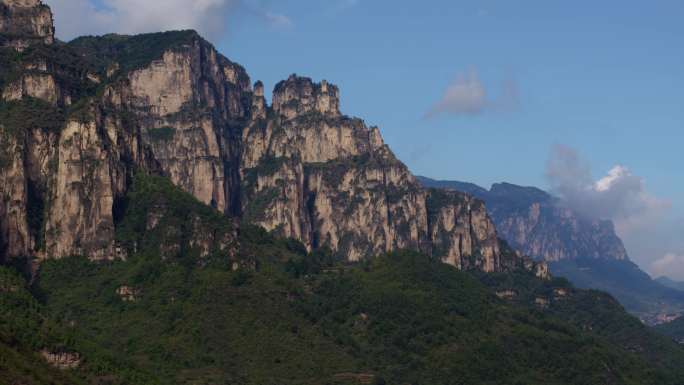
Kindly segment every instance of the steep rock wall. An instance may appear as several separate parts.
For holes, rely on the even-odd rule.
[[[22,51],[32,44],[40,43],[51,44],[54,42],[54,29],[51,9],[38,0],[0,0],[0,46],[5,47],[11,47],[19,51]]]
[[[514,248],[535,258],[551,262],[577,259],[592,258],[614,260],[628,260],[627,252],[621,240],[617,235],[611,221],[587,217],[563,205],[562,201],[537,188],[518,186],[506,183],[495,184],[488,190],[472,184],[453,181],[438,181],[420,176],[421,183],[428,187],[456,190],[466,192],[484,200],[500,235]]]
[[[276,234],[301,240],[309,249],[327,247],[353,261],[388,251],[407,248],[421,250],[460,268],[496,271],[526,265],[523,257],[502,254],[496,232],[482,202],[465,194],[447,194],[424,190],[383,141],[379,130],[339,112],[339,89],[334,85],[294,75],[275,86],[272,106],[267,105],[260,81],[253,88],[245,69],[218,54],[212,46],[190,30],[128,37],[115,35],[82,38],[12,64],[20,82],[2,84],[2,112],[8,116],[2,138],[4,149],[0,179],[4,183],[0,213],[0,250],[4,259],[23,255],[50,258],[84,254],[94,259],[122,258],[121,246],[115,243],[115,229],[135,172],[161,175],[215,210],[261,225]],[[44,6],[25,0],[8,6],[39,9]],[[25,115],[50,116],[46,111],[62,118],[21,121]]]
[[[245,218],[281,235],[300,239],[309,248],[327,247],[340,252],[352,261],[366,256],[399,249],[419,249],[461,268],[478,268],[487,271],[496,271],[501,268],[497,235],[482,203],[464,194],[435,197],[439,192],[423,190],[413,176],[384,143],[378,129],[367,127],[362,120],[345,117],[339,111],[339,88],[326,82],[314,83],[308,78],[293,76],[275,86],[272,109],[255,117],[243,133],[242,169],[243,184],[242,201]],[[254,98],[255,110],[261,111],[264,107],[261,98]]]

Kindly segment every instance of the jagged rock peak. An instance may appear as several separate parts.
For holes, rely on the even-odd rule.
[[[262,119],[266,118],[266,101],[264,95],[264,84],[260,81],[258,81],[254,84],[253,88],[252,115],[252,120]]]
[[[563,205],[559,199],[538,188],[519,186],[508,183],[496,183],[488,190],[473,184],[455,181],[438,181],[420,176],[421,184],[430,187],[452,189],[466,192],[485,201],[498,232],[513,248],[535,258],[553,262],[569,259],[590,258],[621,260],[629,260],[625,246],[616,233],[612,222],[588,217],[577,211]]]
[[[319,83],[314,83],[310,78],[298,76],[294,73],[287,80],[279,82],[274,89],[273,100],[273,109],[277,112],[289,119],[314,111],[325,115],[340,116],[339,105],[339,90],[337,86],[328,83],[324,80]]]
[[[257,81],[254,85],[254,92],[255,96],[259,97],[263,97],[264,95],[264,85],[262,81]]]
[[[10,7],[24,7],[24,8],[40,6],[41,2],[40,0],[0,0],[0,3],[2,3]]]
[[[52,13],[49,7],[38,0],[0,0],[0,47],[11,47],[19,51],[22,51],[31,45],[36,43],[51,44],[54,42],[54,34],[55,30],[54,26]]]

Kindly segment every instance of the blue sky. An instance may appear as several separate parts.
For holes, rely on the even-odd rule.
[[[229,57],[245,65],[254,79],[261,79],[271,86],[293,72],[331,81],[341,86],[343,111],[380,126],[388,143],[414,171],[436,177],[466,179],[485,185],[502,180],[544,186],[544,164],[554,143],[575,147],[591,161],[598,177],[620,162],[646,178],[651,189],[659,195],[684,200],[683,154],[684,122],[684,1],[659,1],[657,6],[644,1],[602,1],[598,7],[595,1],[459,1],[407,2],[400,7],[390,1],[359,0],[355,6],[333,12],[334,6],[312,5],[313,1],[284,2],[274,10],[289,15],[294,25],[287,29],[256,28],[250,20],[235,20],[226,38],[216,45]],[[488,89],[495,93],[501,82],[510,78],[519,85],[520,110],[502,113],[492,112],[474,116],[443,116],[424,120],[425,115],[457,73],[475,69]]]
[[[503,181],[551,189],[555,182],[546,177],[548,158],[557,156],[559,145],[573,150],[590,170],[594,181],[602,178],[617,165],[622,165],[642,181],[641,197],[671,206],[658,215],[645,215],[640,225],[622,234],[635,261],[653,273],[653,261],[674,256],[676,265],[661,269],[680,269],[674,276],[684,280],[684,231],[673,227],[684,222],[684,28],[684,2],[677,0],[639,1],[474,0],[454,1],[316,0],[249,1],[225,0],[194,0],[205,5],[204,14],[195,8],[184,13],[158,12],[135,25],[105,18],[113,25],[135,30],[195,27],[209,37],[223,54],[245,66],[254,81],[263,80],[268,90],[291,73],[332,81],[341,88],[343,112],[365,119],[368,124],[379,126],[387,143],[415,173],[438,178],[472,181],[484,186]],[[462,85],[463,81],[484,94],[477,109],[467,112],[455,107],[426,117],[440,103],[449,87]],[[69,33],[99,32],[96,27],[71,22],[58,14],[56,23]],[[135,0],[103,0],[96,5],[96,10],[123,10]],[[46,0],[54,8],[88,4],[88,0]],[[658,241],[643,236],[654,229]],[[659,243],[657,249],[644,243]]]

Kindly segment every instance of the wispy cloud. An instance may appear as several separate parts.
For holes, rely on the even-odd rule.
[[[444,114],[449,115],[478,115],[486,112],[509,111],[518,108],[520,103],[518,86],[514,80],[510,79],[503,82],[498,97],[494,98],[489,95],[490,94],[481,80],[477,71],[473,69],[469,71],[457,74],[455,78],[447,87],[441,99],[426,113],[426,117],[429,118]]]
[[[294,22],[286,15],[275,13],[268,11],[262,13],[263,17],[273,26],[290,28],[294,26]]]
[[[462,114],[479,114],[487,107],[487,98],[486,91],[476,71],[472,70],[470,72],[458,74],[454,81],[449,84],[441,100],[433,106],[427,116],[433,116],[441,113]]]
[[[46,0],[45,2],[52,7],[55,15],[57,34],[61,39],[68,40],[81,35],[112,33],[130,34],[182,29],[195,29],[208,38],[216,38],[225,32],[229,16],[241,10],[255,15],[273,27],[291,27],[294,23],[287,16],[253,6],[241,0],[102,0],[97,2],[93,0]]]

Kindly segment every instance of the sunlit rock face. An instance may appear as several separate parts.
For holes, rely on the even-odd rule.
[[[246,218],[280,235],[299,239],[310,249],[325,247],[341,252],[351,260],[398,249],[418,249],[436,256],[459,268],[497,271],[503,268],[496,231],[482,203],[468,195],[424,190],[404,164],[399,161],[385,144],[377,127],[367,127],[363,121],[342,115],[339,110],[339,88],[326,82],[315,83],[311,79],[293,76],[275,86],[272,109],[266,118],[262,115],[252,120],[243,132],[243,146],[241,158],[242,196],[243,213]],[[261,111],[261,103],[253,108]]]
[[[135,171],[167,176],[172,183],[222,213],[262,226],[277,235],[298,239],[309,249],[328,248],[352,261],[393,250],[412,249],[423,251],[459,268],[499,271],[516,267],[539,269],[514,253],[503,253],[493,224],[482,201],[465,194],[424,189],[384,142],[378,127],[369,127],[361,120],[343,115],[339,108],[340,92],[337,86],[293,75],[275,86],[271,107],[266,101],[262,82],[253,83],[243,68],[217,53],[213,47],[191,30],[129,37],[115,35],[82,38],[61,47],[53,55],[70,55],[69,66],[49,55],[27,63],[15,63],[16,78],[0,85],[3,103],[32,111],[38,108],[61,116],[62,122],[32,120],[20,125],[15,118],[1,123],[0,179],[3,187],[0,209],[0,254],[3,259],[29,255],[47,259],[82,254],[94,259],[119,259],[123,253],[115,241],[117,219]],[[37,1],[3,1],[3,31],[16,29],[17,21],[32,16],[31,37],[50,44],[53,32],[49,9]],[[213,240],[197,234],[198,247],[206,249],[217,242],[232,246],[232,239]]]
[[[559,200],[546,192],[536,188],[519,186],[506,183],[494,184],[490,191],[468,183],[452,181],[437,181],[426,178],[419,178],[425,186],[438,187],[467,192],[486,202],[488,210],[496,226],[499,235],[509,243],[513,248],[537,259],[553,262],[567,260],[593,258],[623,261],[629,259],[626,250],[611,221],[589,218],[566,206]]]
[[[11,47],[19,51],[22,51],[32,44],[40,43],[47,44],[52,44],[54,41],[54,29],[51,9],[38,0],[0,0],[0,46],[7,47]]]

